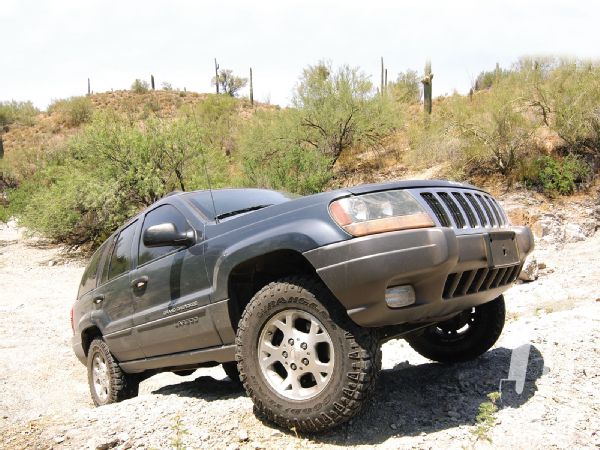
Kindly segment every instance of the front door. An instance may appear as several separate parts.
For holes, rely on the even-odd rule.
[[[169,222],[174,223],[180,232],[191,228],[184,215],[172,205],[164,204],[148,212],[145,217],[138,244],[138,263],[132,277],[134,308],[133,320],[138,341],[146,357],[161,355],[214,346],[222,344],[209,312],[210,296],[210,288],[204,263],[203,246],[198,244],[190,248],[182,247],[159,247],[149,248],[144,246],[142,237],[145,230],[151,226]]]

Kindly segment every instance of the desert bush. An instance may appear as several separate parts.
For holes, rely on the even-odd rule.
[[[247,85],[248,79],[246,78],[240,77],[233,75],[232,70],[228,69],[221,69],[216,77],[213,77],[212,82],[213,85],[219,85],[221,93],[226,94],[232,97],[236,96],[241,89]]]
[[[493,85],[499,82],[504,78],[511,75],[513,71],[506,69],[502,69],[498,67],[494,70],[488,71],[484,71],[480,72],[475,81],[473,87],[473,91],[480,91],[489,89],[493,87]]]
[[[524,65],[522,70],[530,82],[528,97],[533,107],[538,111],[544,123],[555,131],[567,144],[569,151],[577,153],[593,153],[600,156],[600,66],[594,63],[581,61],[567,60],[558,60],[544,64],[544,67],[534,63],[533,67]]]
[[[463,157],[454,162],[463,165],[468,173],[485,173],[498,172],[509,178],[517,166],[517,162],[529,153],[534,124],[524,113],[526,109],[523,94],[509,76],[500,81],[488,92],[473,96],[472,100],[456,95],[447,102],[441,113],[445,116],[458,137],[463,141]]]
[[[126,219],[174,189],[189,190],[208,187],[204,168],[211,174],[212,187],[220,187],[229,182],[227,162],[221,153],[207,151],[202,145],[201,132],[194,122],[184,117],[168,122],[153,118],[143,123],[132,122],[125,117],[109,112],[95,115],[92,121],[84,130],[69,141],[65,153],[19,187],[14,210],[25,225],[55,240],[75,245],[91,242],[95,244],[100,242]],[[27,204],[18,206],[18,199],[22,192],[27,192]]]
[[[145,80],[137,79],[132,83],[131,88],[131,90],[136,93],[140,94],[147,93],[149,90],[149,83]]]
[[[70,127],[76,127],[88,122],[91,119],[93,111],[93,105],[91,101],[88,97],[76,96],[67,99],[55,100],[48,106],[48,113],[53,114],[57,114],[60,122]]]
[[[555,158],[547,155],[541,156],[533,160],[529,165],[529,170],[525,173],[524,178],[526,185],[542,190],[546,194],[550,196],[559,195],[568,195],[573,193],[584,183],[588,182],[592,175],[592,171],[590,167],[584,160],[577,156],[572,154],[562,158]]]
[[[421,82],[417,72],[413,70],[408,70],[405,72],[400,72],[395,82],[389,83],[388,88],[389,91],[397,102],[410,104],[419,102],[421,98]]]
[[[293,102],[298,112],[296,116],[302,131],[300,138],[303,143],[321,152],[333,166],[343,151],[354,146],[360,146],[366,149],[382,147],[384,139],[398,126],[399,117],[387,96],[376,95],[373,86],[366,75],[358,69],[345,65],[334,71],[329,63],[321,62],[315,66],[310,66],[304,70],[294,94]]]
[[[14,101],[0,102],[0,130],[5,127],[15,123],[17,124],[29,126],[34,124],[36,117],[40,112],[30,101],[24,102],[19,102],[12,100]]]
[[[239,100],[230,96],[210,95],[197,105],[191,106],[184,106],[181,111],[184,116],[189,120],[194,121],[201,130],[202,140],[203,145],[212,149],[218,151],[227,156],[231,156],[235,147],[235,136],[237,128],[240,122],[239,118],[238,109]]]
[[[317,149],[304,141],[304,129],[300,126],[298,111],[291,109],[272,111],[260,111],[253,118],[251,122],[242,132],[239,143],[239,149],[241,155],[242,185],[276,189],[302,194],[308,194],[321,191],[332,176],[330,159]]]

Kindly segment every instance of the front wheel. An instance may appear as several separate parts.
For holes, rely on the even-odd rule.
[[[413,349],[422,356],[435,361],[447,363],[461,362],[473,359],[484,353],[493,346],[501,334],[505,321],[505,303],[502,295],[492,301],[469,309],[446,321],[434,325],[417,334],[406,336],[406,340]]]
[[[359,327],[350,320],[345,311],[320,282],[309,278],[293,277],[269,284],[256,294],[245,309],[238,328],[236,357],[241,379],[259,414],[287,429],[294,427],[297,431],[312,432],[324,431],[348,420],[356,414],[372,393],[381,361],[379,346],[375,335],[372,331]]]

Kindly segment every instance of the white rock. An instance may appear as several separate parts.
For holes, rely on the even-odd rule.
[[[533,281],[537,279],[539,274],[539,269],[537,261],[533,253],[527,259],[524,264],[521,272],[519,275],[519,279],[525,281]]]
[[[243,429],[240,429],[238,433],[238,437],[241,443],[249,440],[249,437],[247,431]]]
[[[585,240],[586,236],[581,227],[581,226],[575,223],[569,223],[564,226],[565,234],[565,238],[566,242],[577,242]]]

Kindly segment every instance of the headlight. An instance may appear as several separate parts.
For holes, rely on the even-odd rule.
[[[359,236],[406,229],[431,227],[436,226],[431,218],[413,197],[410,193],[400,190],[396,190],[343,198],[332,202],[329,207],[331,216],[340,227],[353,236]]]

